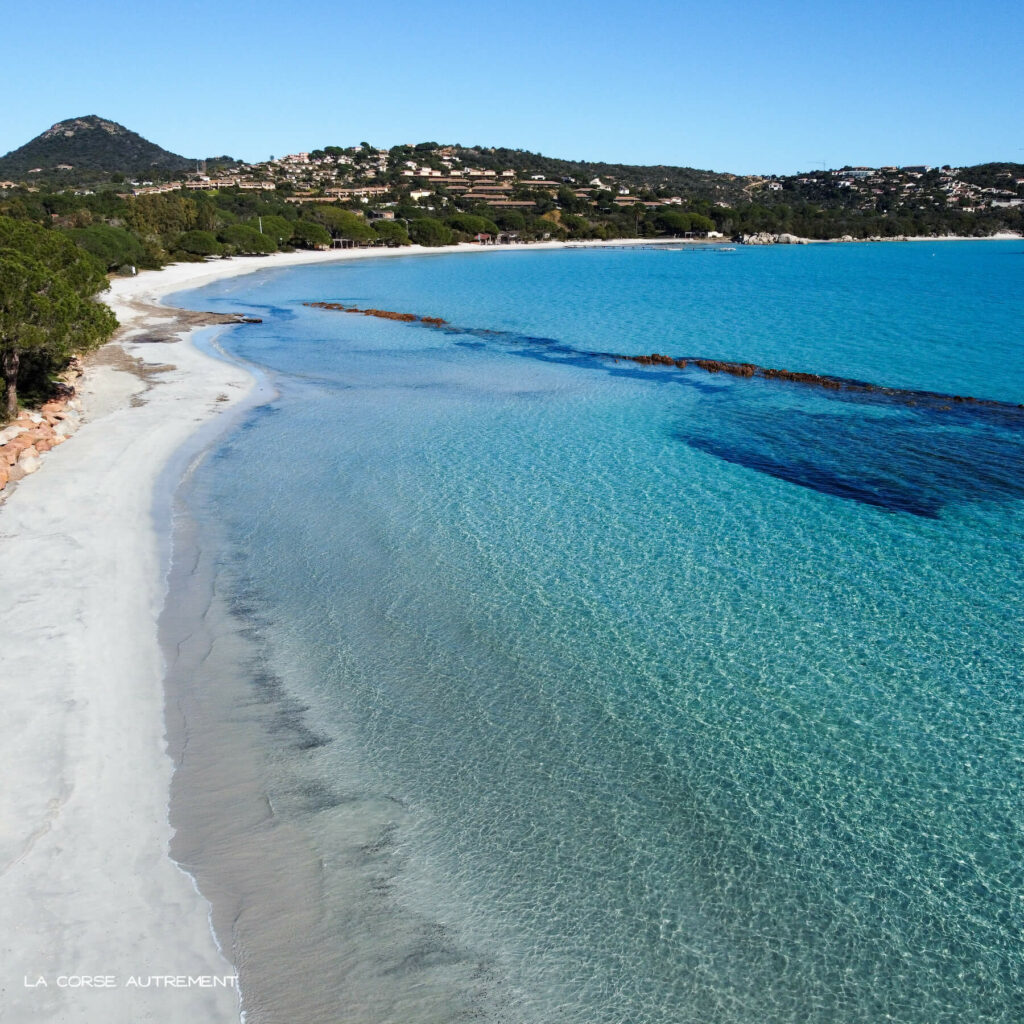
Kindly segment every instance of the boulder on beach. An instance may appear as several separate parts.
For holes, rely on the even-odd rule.
[[[14,465],[18,460],[22,452],[32,446],[32,439],[23,436],[19,436],[4,446],[2,452],[5,461],[10,465]]]
[[[0,431],[0,446],[5,445],[21,434],[26,432],[27,428],[20,424],[15,423],[8,426]]]
[[[21,451],[18,457],[17,464],[27,474],[33,473],[39,469],[40,465],[39,451],[33,446],[29,446]]]
[[[66,438],[75,432],[80,424],[80,417],[75,413],[71,412],[64,415],[64,417],[55,423],[53,429],[54,435],[62,438]]]

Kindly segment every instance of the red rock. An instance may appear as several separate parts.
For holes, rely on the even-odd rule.
[[[3,450],[7,463],[11,465],[16,463],[21,452],[32,445],[32,440],[27,434],[20,435],[3,447]]]

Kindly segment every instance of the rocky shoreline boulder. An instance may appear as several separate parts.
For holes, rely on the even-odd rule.
[[[741,235],[739,239],[740,244],[751,245],[796,244],[809,244],[810,240],[805,238],[788,233],[775,234],[770,232],[759,232],[748,235]]]
[[[0,495],[10,485],[39,470],[42,464],[42,456],[65,441],[81,424],[82,407],[71,382],[82,374],[81,366],[76,360],[57,387],[57,396],[36,410],[23,410],[15,420],[0,429]]]

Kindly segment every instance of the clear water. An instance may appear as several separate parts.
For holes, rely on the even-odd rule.
[[[342,999],[369,975],[359,1021],[486,1019],[636,1024],[822,1022],[1016,1022],[1024,1019],[1024,625],[1024,417],[1011,411],[863,401],[800,386],[609,362],[586,354],[595,350],[733,359],[917,388],[1024,403],[1024,259],[1021,243],[918,243],[690,252],[598,251],[437,256],[261,273],[178,297],[194,307],[254,312],[266,323],[226,332],[220,343],[267,370],[279,393],[215,450],[195,479],[191,510],[217,544],[220,586],[258,627],[261,663],[277,682],[253,703],[284,702],[303,728],[267,751],[264,781],[279,813],[311,838],[323,871],[321,953],[346,940],[344,906],[359,905],[360,944],[331,975]],[[442,317],[473,333],[454,333],[303,307],[320,299]],[[374,840],[354,847],[335,810],[365,797]],[[433,1001],[416,1001],[428,977]]]

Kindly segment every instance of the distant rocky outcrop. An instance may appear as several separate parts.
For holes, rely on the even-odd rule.
[[[768,232],[759,232],[740,236],[739,243],[747,245],[797,244],[808,244],[808,239],[788,233],[775,234]]]

